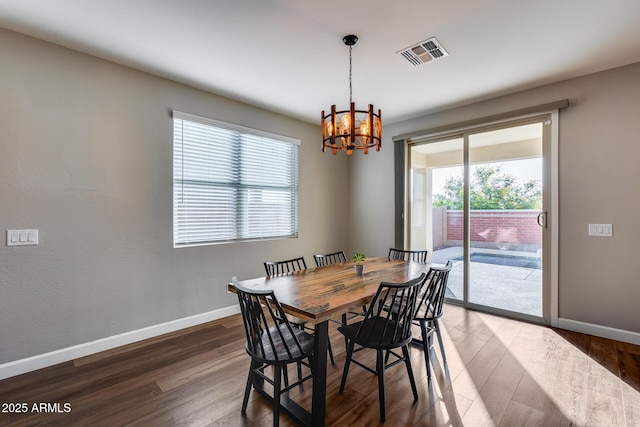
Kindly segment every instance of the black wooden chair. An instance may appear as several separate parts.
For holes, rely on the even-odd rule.
[[[241,413],[245,415],[249,397],[252,387],[261,385],[265,380],[273,386],[273,426],[279,426],[280,398],[282,394],[312,378],[312,373],[289,385],[287,380],[283,389],[282,384],[282,377],[286,377],[287,365],[293,363],[303,364],[310,368],[312,364],[314,337],[301,329],[293,327],[287,320],[283,310],[272,290],[250,290],[235,284],[247,339],[245,348],[251,359],[250,369],[245,389]],[[265,372],[267,366],[273,366],[273,378],[269,377]]]
[[[417,308],[414,324],[419,325],[421,330],[421,340],[414,338],[413,343],[421,346],[424,352],[424,356],[426,365],[428,380],[431,376],[431,371],[430,367],[431,355],[437,360],[433,346],[433,337],[434,331],[437,336],[443,361],[443,367],[447,377],[450,377],[439,324],[438,319],[442,316],[444,300],[448,279],[453,263],[449,260],[446,265],[442,267],[432,266],[429,270]]]
[[[267,276],[275,276],[290,273],[307,269],[307,266],[304,257],[298,257],[293,259],[281,261],[268,261],[264,262],[264,265]]]
[[[384,423],[386,416],[385,410],[384,379],[385,369],[404,361],[412,389],[414,400],[418,399],[417,391],[410,360],[408,346],[412,339],[411,328],[413,319],[416,313],[416,305],[420,290],[426,277],[424,273],[417,278],[404,283],[381,283],[371,303],[363,320],[347,325],[340,326],[338,330],[348,339],[347,353],[340,388],[340,393],[344,392],[345,385],[351,362],[356,364],[377,376],[378,380],[380,412],[380,420]],[[375,349],[377,354],[376,361],[376,368],[372,369],[353,358],[353,353],[366,348]],[[385,362],[385,351],[395,356],[396,360],[389,364]],[[402,356],[393,351],[398,348],[402,348]],[[396,310],[385,310],[384,306],[393,306]],[[355,349],[356,344],[360,347]]]
[[[327,254],[317,254],[313,256],[317,267],[339,263],[347,262],[347,258],[343,250],[338,252]]]
[[[293,273],[307,269],[307,266],[304,257],[299,257],[293,259],[281,261],[268,261],[264,262],[264,265],[267,276],[276,276]],[[305,320],[289,315],[285,315],[290,323],[300,329],[305,329],[307,323]],[[335,363],[330,342],[328,344],[328,351],[332,365]],[[299,379],[300,377],[300,367],[299,369]],[[306,329],[310,331],[310,328]]]
[[[426,263],[428,250],[404,250],[400,249],[390,248],[388,256],[388,260],[400,260],[417,262],[422,263]]]

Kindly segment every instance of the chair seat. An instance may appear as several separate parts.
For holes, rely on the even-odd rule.
[[[338,327],[338,330],[350,340],[363,347],[378,349],[388,349],[400,347],[407,344],[411,341],[411,335],[403,337],[397,334],[404,329],[402,325],[398,325],[394,320],[390,320],[384,317],[374,316],[362,321],[360,321]]]
[[[281,324],[269,328],[269,333],[263,331],[260,336],[261,344],[257,338],[253,346],[255,350],[255,354],[251,352],[248,345],[246,347],[247,351],[250,355],[263,363],[274,364],[288,364],[306,358],[313,353],[314,336],[298,328],[290,328],[300,343],[300,347],[294,345],[294,340],[286,324]]]

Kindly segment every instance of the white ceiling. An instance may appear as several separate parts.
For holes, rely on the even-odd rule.
[[[0,26],[74,49],[314,123],[319,122],[321,110],[329,110],[332,104],[346,108],[349,98],[348,49],[341,40],[346,33],[360,37],[353,49],[353,97],[358,106],[370,103],[382,109],[383,121],[388,123],[484,99],[640,61],[640,0],[461,0],[453,1],[431,0],[117,0],[0,0]],[[396,52],[435,35],[450,56],[414,68]]]

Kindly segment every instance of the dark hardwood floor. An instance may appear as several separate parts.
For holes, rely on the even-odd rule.
[[[412,349],[412,360],[420,397],[414,404],[404,366],[396,365],[386,374],[387,426],[467,426],[484,425],[507,426],[640,426],[640,346],[562,330],[556,330],[471,311],[447,304],[442,324],[450,372],[448,379],[439,366],[431,387],[427,384],[422,352],[417,348]],[[256,393],[252,393],[246,417],[239,415],[249,363],[244,347],[244,333],[239,315],[0,381],[0,426],[121,426],[132,425],[155,426],[269,426],[272,422],[271,407]],[[331,323],[330,330],[337,365],[328,367],[327,396],[327,424],[338,426],[370,426],[379,424],[377,385],[375,377],[357,366],[352,366],[344,394],[337,393],[345,357],[342,337]],[[292,390],[289,395],[309,408],[311,384]],[[27,403],[26,413],[15,413],[16,407],[8,405]],[[360,357],[373,363],[373,353],[360,352]],[[294,425],[286,415],[281,415],[281,426]]]

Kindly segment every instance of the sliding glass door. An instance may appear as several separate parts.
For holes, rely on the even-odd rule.
[[[443,138],[427,139],[409,145],[409,218],[407,230],[408,247],[412,249],[428,249],[433,263],[445,263],[450,259],[455,263],[449,278],[447,300],[474,308],[542,322],[548,319],[549,284],[545,282],[544,268],[549,265],[549,260],[545,260],[545,229],[548,219],[549,194],[545,195],[548,169],[545,154],[549,132],[545,132],[546,117],[542,116],[528,120],[469,130]]]
[[[529,124],[476,133],[468,134],[469,172],[469,269],[468,303],[504,310],[542,318],[543,289],[542,282],[542,250],[543,228],[537,223],[542,212],[542,122]]]

